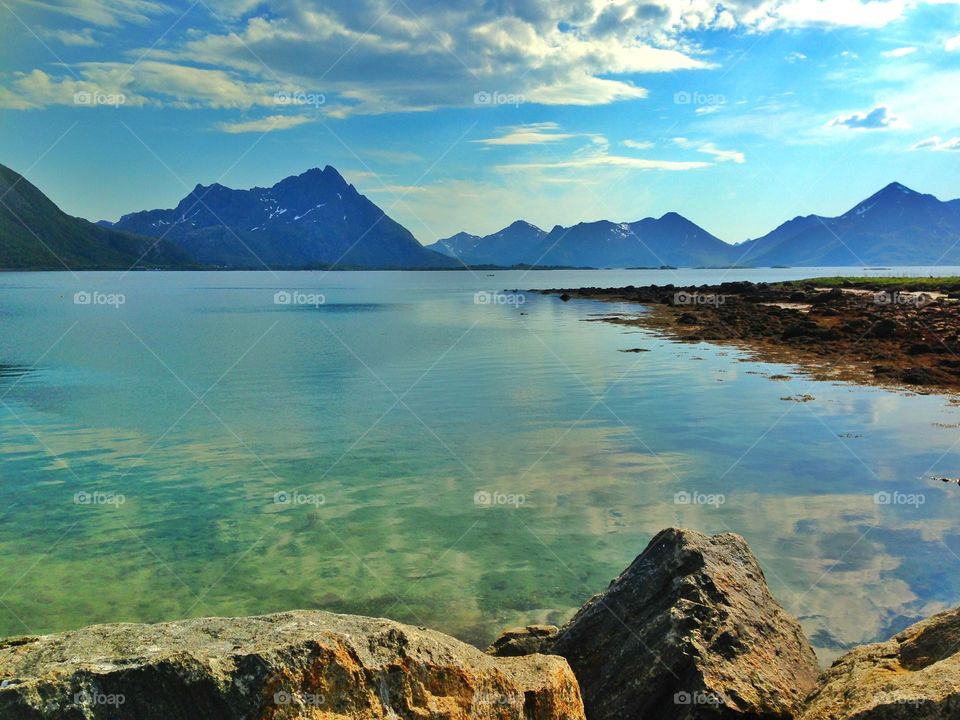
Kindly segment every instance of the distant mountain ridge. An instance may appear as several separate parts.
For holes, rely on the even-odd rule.
[[[525,265],[579,267],[658,267],[662,265],[723,264],[729,261],[732,247],[677,213],[668,213],[660,218],[648,218],[632,223],[616,223],[606,220],[582,223],[566,228],[558,225],[548,232],[523,221],[518,221],[496,233],[481,237],[462,232],[427,246],[470,265]]]
[[[83,219],[69,216],[25,178],[9,168],[0,164],[0,269],[90,270],[95,269],[125,270],[139,268],[187,268],[193,263],[188,254],[169,243],[102,227]]]
[[[258,269],[269,268],[346,267],[395,268],[402,269],[460,267],[459,263],[423,247],[412,234],[344,180],[337,170],[328,165],[324,169],[314,168],[299,175],[286,178],[269,188],[231,189],[217,183],[209,186],[197,185],[175,208],[143,211],[125,215],[111,227],[153,237],[164,237],[204,264],[222,267]]]
[[[565,266],[571,267],[754,266],[960,265],[960,199],[944,201],[893,182],[837,218],[814,215],[796,217],[762,237],[735,245],[726,243],[676,212],[629,223],[616,223],[605,220],[583,223],[566,228],[558,225],[548,233],[520,235],[516,222],[499,232],[482,237],[462,232],[428,246],[466,264]]]
[[[742,264],[833,265],[960,265],[960,200],[942,202],[932,195],[919,193],[898,182],[893,182],[838,217],[811,215],[798,217],[783,224],[766,235],[737,246]]]

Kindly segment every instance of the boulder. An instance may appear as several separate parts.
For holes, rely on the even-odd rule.
[[[584,717],[576,681],[565,659],[546,656],[495,658],[443,634],[386,620],[308,611],[300,611],[258,617],[198,619],[152,625],[126,624],[101,625],[55,635],[0,640],[0,718],[7,720],[340,720],[388,718],[454,720],[576,720]]]
[[[545,644],[558,633],[559,629],[552,625],[529,625],[522,628],[514,628],[503,631],[486,652],[499,657],[508,657],[525,656],[542,652]]]
[[[638,558],[602,593],[590,599],[542,650],[567,657],[578,680],[589,720],[668,720],[702,718],[786,719],[794,716],[805,696],[813,689],[819,670],[817,660],[797,621],[788,615],[771,595],[760,567],[742,537],[730,533],[710,536],[687,530],[667,529],[656,535]]]
[[[912,626],[885,642],[859,647],[841,657],[822,675],[818,687],[809,699],[800,720],[941,720],[960,717],[960,608],[939,614]]]

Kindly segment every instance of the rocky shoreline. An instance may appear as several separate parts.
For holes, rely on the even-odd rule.
[[[683,287],[670,285],[637,287],[556,289],[537,291],[567,300],[577,298],[647,306],[644,312],[621,311],[596,318],[601,321],[653,330],[676,341],[730,344],[747,350],[760,361],[796,364],[814,379],[840,380],[881,385],[920,392],[958,392],[960,384],[960,286],[946,282],[942,284],[878,281],[833,282],[829,288],[814,280],[772,284],[743,282]]]
[[[485,653],[441,633],[385,620],[307,610],[243,618],[204,618],[152,625],[124,624],[100,625],[54,635],[0,639],[0,718],[7,720],[376,720],[384,719],[505,720],[861,720],[960,718],[960,610],[945,612],[899,633],[889,641],[852,650],[822,673],[797,621],[786,613],[769,592],[762,571],[743,538],[730,532],[710,537],[691,530],[667,529],[656,535],[628,569],[584,605],[564,627],[536,626],[506,630]]]

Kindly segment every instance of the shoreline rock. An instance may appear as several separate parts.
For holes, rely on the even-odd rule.
[[[443,634],[386,620],[310,611],[299,611],[247,618],[208,618],[150,625],[122,624],[94,626],[63,634],[0,640],[0,717],[4,720],[255,720],[433,718],[448,720],[582,720],[584,716],[576,680],[564,659],[554,656],[495,658]]]
[[[960,717],[960,608],[941,613],[908,628],[887,641],[857,648],[841,657],[822,674],[817,690],[808,698],[807,706],[798,720],[940,720]]]
[[[536,651],[565,656],[577,677],[589,720],[665,720],[675,718],[737,718],[767,720],[792,718],[815,683],[820,669],[814,652],[796,620],[787,614],[769,592],[762,570],[742,537],[731,533],[708,536],[694,531],[671,528],[658,533],[639,557],[605,591],[591,598],[557,634],[543,638]]]

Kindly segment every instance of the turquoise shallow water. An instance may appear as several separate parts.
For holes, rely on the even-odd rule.
[[[561,621],[630,562],[655,532],[668,524],[742,533],[754,547],[776,596],[802,620],[824,660],[846,645],[887,635],[919,617],[960,603],[960,489],[929,481],[930,473],[960,474],[956,452],[960,409],[941,398],[807,380],[785,366],[753,363],[735,350],[675,344],[648,334],[588,320],[611,306],[526,294],[523,305],[475,302],[474,292],[513,288],[701,282],[837,274],[795,270],[481,273],[113,273],[0,274],[0,634],[40,633],[108,621],[153,621],[187,616],[260,613],[299,607],[381,615],[441,629],[480,645],[505,626],[534,621]],[[276,291],[324,294],[324,304],[276,304]],[[74,304],[76,292],[123,294],[124,304]],[[816,398],[803,404],[782,399],[805,394]]]

